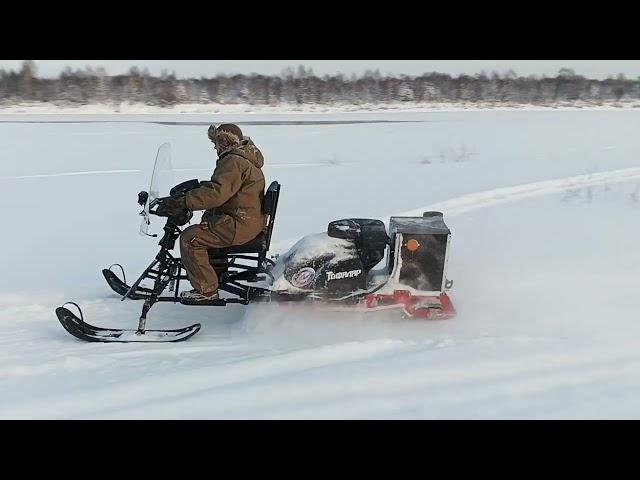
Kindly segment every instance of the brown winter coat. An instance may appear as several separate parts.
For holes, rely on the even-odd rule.
[[[186,193],[186,204],[189,211],[206,210],[201,220],[207,223],[210,230],[216,233],[227,245],[241,245],[255,238],[265,228],[266,218],[262,212],[262,203],[264,198],[265,180],[261,168],[264,164],[264,159],[262,154],[249,137],[244,137],[241,143],[220,154],[211,181],[202,183],[201,187]]]

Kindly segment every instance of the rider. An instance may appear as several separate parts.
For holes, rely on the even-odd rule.
[[[225,247],[244,244],[255,238],[265,227],[266,218],[262,211],[262,203],[264,198],[265,180],[261,167],[265,164],[262,154],[249,137],[244,137],[240,128],[234,124],[223,124],[217,127],[211,125],[208,130],[208,137],[213,142],[218,155],[215,169],[210,182],[202,182],[200,187],[187,192],[185,196],[168,199],[163,209],[170,210],[187,209],[191,211],[205,210],[200,224],[188,227],[180,234],[180,248],[182,261],[190,282],[195,289],[181,294],[182,298],[192,301],[209,301],[218,299],[218,277],[209,260],[208,249]]]

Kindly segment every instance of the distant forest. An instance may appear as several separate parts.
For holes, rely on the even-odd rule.
[[[104,68],[66,69],[56,79],[38,78],[34,61],[25,61],[19,72],[0,69],[0,106],[29,102],[49,102],[60,105],[139,103],[164,107],[179,104],[241,104],[264,105],[295,104],[384,104],[404,102],[411,103],[476,103],[549,105],[554,103],[579,101],[596,104],[634,100],[640,100],[640,78],[630,80],[621,74],[602,80],[591,79],[575,74],[571,69],[561,69],[555,77],[535,76],[522,77],[511,71],[454,76],[432,72],[417,76],[399,75],[393,76],[381,75],[379,71],[368,71],[362,76],[329,75],[317,76],[312,70],[302,67],[285,69],[280,75],[219,75],[208,77],[181,79],[166,71],[157,76],[135,67],[124,75],[108,75]]]

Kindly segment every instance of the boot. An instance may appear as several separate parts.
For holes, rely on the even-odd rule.
[[[202,294],[193,288],[192,290],[183,292],[181,294],[181,299],[187,300],[190,302],[207,302],[220,299],[217,290],[211,294],[205,295]]]

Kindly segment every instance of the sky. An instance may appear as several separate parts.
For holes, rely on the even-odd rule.
[[[57,77],[67,65],[75,69],[90,65],[94,67],[103,66],[110,75],[124,73],[132,66],[145,67],[156,76],[164,69],[175,72],[179,78],[210,76],[223,73],[227,74],[242,73],[278,74],[288,66],[296,67],[300,65],[310,68],[318,75],[343,73],[347,75],[363,73],[367,70],[380,70],[381,74],[399,74],[416,75],[433,71],[455,75],[497,71],[502,73],[511,69],[520,75],[528,76],[532,74],[554,76],[562,67],[571,68],[577,74],[592,78],[603,79],[610,75],[624,74],[629,78],[640,78],[640,60],[634,60],[35,60],[39,77]],[[0,68],[18,70],[23,60],[0,60]]]

